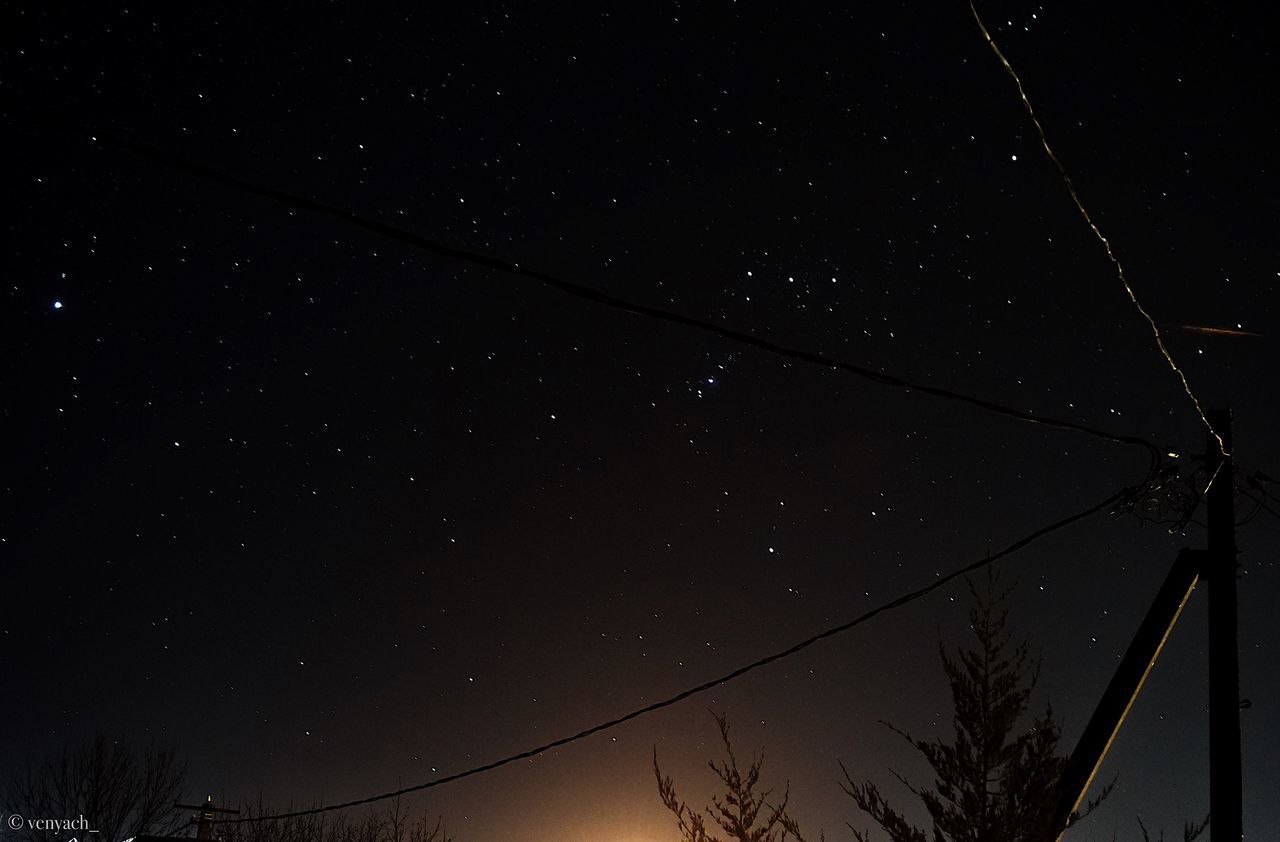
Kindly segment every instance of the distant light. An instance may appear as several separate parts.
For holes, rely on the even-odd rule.
[[[52,303],[52,309],[59,310],[63,309],[63,302],[59,299],[55,299]]]

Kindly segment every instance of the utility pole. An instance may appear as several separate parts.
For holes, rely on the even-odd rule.
[[[204,805],[197,805],[175,804],[175,808],[196,811],[197,834],[195,839],[206,840],[215,838],[213,834],[214,822],[216,813],[230,814],[234,815],[239,813],[239,809],[224,808],[214,806],[212,795],[208,795]]]
[[[1214,842],[1242,842],[1242,812],[1240,712],[1238,665],[1237,553],[1235,541],[1232,423],[1230,410],[1211,410],[1208,414],[1209,422],[1222,438],[1222,448],[1212,434],[1207,437],[1208,464],[1211,484],[1207,492],[1208,552],[1205,575],[1208,585],[1210,740],[1210,813]]]
[[[1058,800],[1042,838],[1048,842],[1058,841],[1086,792],[1198,580],[1208,585],[1210,701],[1210,819],[1215,842],[1243,842],[1242,813],[1240,710],[1238,670],[1237,549],[1235,543],[1233,449],[1230,411],[1213,409],[1206,415],[1222,440],[1221,445],[1211,432],[1207,437],[1207,463],[1210,480],[1205,494],[1208,522],[1207,550],[1184,549],[1171,569],[1064,768],[1058,784]]]

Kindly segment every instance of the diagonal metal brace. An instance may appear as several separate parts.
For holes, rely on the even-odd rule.
[[[1044,837],[1047,842],[1056,842],[1064,832],[1088,790],[1098,770],[1207,564],[1210,553],[1204,550],[1182,549],[1172,566],[1065,766],[1058,785],[1059,799]]]

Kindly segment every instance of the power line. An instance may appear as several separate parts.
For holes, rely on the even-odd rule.
[[[800,652],[823,640],[846,632],[881,614],[920,599],[956,579],[985,567],[1029,545],[1037,540],[1111,506],[1132,493],[1134,489],[1124,488],[1098,503],[1028,534],[997,552],[941,576],[931,583],[872,609],[844,623],[824,630],[785,649],[763,657],[723,675],[666,698],[573,734],[503,758],[459,772],[439,777],[423,783],[388,792],[349,801],[272,815],[214,820],[220,823],[247,823],[301,817],[359,806],[433,788],[490,771],[578,741],[678,703],[684,700]]]
[[[1246,516],[1240,520],[1236,521],[1237,528],[1251,523],[1262,511],[1265,504],[1262,500],[1253,497],[1242,487],[1237,484],[1236,490],[1255,503],[1253,510]]]
[[[1019,420],[1064,429],[1143,448],[1151,459],[1148,481],[1164,451],[1148,440],[1020,410],[977,397],[896,377],[835,359],[819,353],[790,348],[729,327],[614,297],[595,289],[488,255],[457,248],[313,199],[253,183],[221,171],[99,130],[90,139],[119,146],[145,159],[155,161],[191,175],[301,209],[340,219],[385,237],[445,257],[534,280],[565,293],[612,308],[699,329],[788,358],[854,374],[871,381],[965,403]],[[432,788],[486,772],[583,739],[667,707],[797,653],[821,641],[850,630],[888,611],[918,600],[959,577],[989,565],[1047,535],[1083,519],[1121,500],[1132,491],[1126,487],[1088,508],[1031,533],[998,552],[938,578],[934,582],[873,609],[841,625],[824,630],[781,651],[759,659],[722,676],[574,734],[507,757],[417,785],[346,802],[266,816],[219,820],[222,824],[286,819],[349,808]]]
[[[1047,135],[1034,110],[1020,78],[988,30],[977,10],[973,0],[969,0],[969,8],[984,38],[1016,86],[1021,100],[1039,136],[1043,149],[1058,171],[1078,211],[1103,247],[1130,301],[1148,324],[1158,350],[1168,365],[1180,381],[1184,391],[1192,403],[1203,424],[1216,441],[1223,456],[1229,456],[1223,438],[1213,427],[1181,368],[1177,364],[1163,341],[1163,337],[1154,319],[1139,301],[1108,239],[1103,234],[1084,205],[1068,173],[1049,143]]]
[[[738,343],[764,350],[779,356],[853,374],[873,382],[963,403],[1018,420],[1081,433],[1117,443],[1141,447],[1147,452],[1153,467],[1169,450],[1140,437],[1120,434],[1083,424],[1022,410],[982,398],[880,372],[819,353],[788,347],[749,333],[712,322],[619,298],[590,287],[489,255],[451,246],[357,213],[285,191],[256,184],[204,164],[194,162],[108,132],[73,124],[75,129],[91,132],[91,141],[118,146],[140,157],[224,186],[273,200],[288,206],[339,219],[392,240],[438,255],[539,282],[563,293],[611,308],[709,332]]]
[[[786,357],[854,374],[875,382],[962,402],[1016,419],[1091,435],[1105,440],[1142,447],[1151,456],[1153,468],[1163,451],[1141,437],[1117,434],[1078,423],[1032,413],[943,388],[916,383],[819,354],[783,346],[757,336],[703,320],[621,299],[591,288],[488,255],[453,247],[353,212],[281,190],[258,185],[223,172],[105,132],[96,132],[91,139],[117,145],[143,158],[222,185],[268,198],[289,206],[337,218],[393,240],[433,253],[487,268],[536,280],[559,291],[616,309],[708,331],[728,339]],[[933,582],[870,610],[845,623],[827,629],[786,648],[672,696],[570,735],[498,760],[412,786],[350,801],[272,815],[218,820],[220,824],[277,820],[329,812],[389,799],[475,776],[586,738],[670,706],[800,652],[821,641],[850,630],[886,612],[917,600],[962,576],[985,567],[1050,534],[1083,519],[1123,499],[1133,491],[1127,487],[1088,508],[1032,532],[999,551],[938,578]]]
[[[1255,510],[1245,521],[1246,523],[1254,518],[1259,510],[1265,511],[1280,520],[1280,512],[1268,505],[1264,500],[1274,500],[1274,498],[1263,490],[1259,489],[1262,497],[1256,497],[1245,488],[1239,485],[1236,489],[1255,503]]]
[[[1280,504],[1280,499],[1267,490],[1267,486],[1277,482],[1273,477],[1261,470],[1256,470],[1244,479],[1248,487],[1237,485],[1236,489],[1255,503],[1255,509],[1244,522],[1252,521],[1260,511],[1265,511],[1280,520],[1280,512],[1268,505],[1268,501],[1273,503]],[[1255,497],[1250,489],[1259,496]]]

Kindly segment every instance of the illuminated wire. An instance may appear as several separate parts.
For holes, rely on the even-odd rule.
[[[1252,331],[1217,327],[1193,325],[1175,325],[1178,329],[1189,332],[1212,336],[1243,338],[1263,338],[1262,334]]]
[[[1223,439],[1211,424],[1198,399],[1191,388],[1187,378],[1168,350],[1156,322],[1139,301],[1109,241],[1103,234],[1084,205],[1068,173],[1049,143],[1047,135],[1034,110],[1020,78],[988,30],[977,10],[973,0],[969,0],[969,8],[984,38],[1016,86],[1022,102],[1039,136],[1043,149],[1057,169],[1077,209],[1095,236],[1103,246],[1130,301],[1148,324],[1159,352],[1177,377],[1205,427],[1215,439],[1223,456],[1229,456]]]
[[[1204,489],[1197,494],[1185,514],[1183,520],[1176,529],[1169,529],[1170,533],[1184,529],[1186,525],[1193,522],[1207,529],[1207,524],[1201,524],[1193,518],[1201,502],[1207,498],[1211,489],[1218,478],[1223,468],[1227,464],[1227,460],[1220,460],[1206,483]]]
[[[1202,497],[1207,497],[1212,487],[1219,475],[1224,465],[1226,464],[1225,461],[1219,461],[1207,483],[1205,488],[1197,499],[1197,503]]]
[[[349,801],[272,815],[213,820],[213,822],[238,824],[292,818],[334,811],[394,798],[410,793],[433,788],[490,771],[584,739],[675,704],[800,652],[823,640],[842,634],[884,613],[920,599],[959,577],[986,567],[1044,537],[1109,507],[1133,493],[1133,489],[1124,488],[1098,503],[1028,534],[997,552],[939,577],[929,584],[870,610],[842,624],[829,628],[778,652],[763,657],[723,675],[666,698],[573,734],[491,762],[400,789]]]

